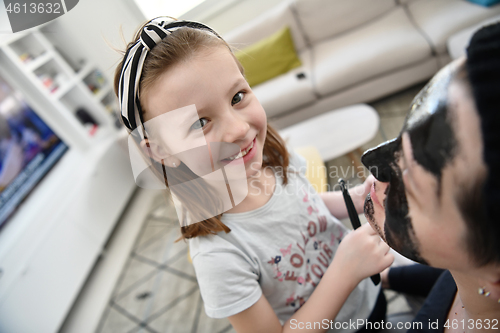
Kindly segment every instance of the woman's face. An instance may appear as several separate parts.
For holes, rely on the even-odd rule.
[[[179,160],[200,176],[207,174],[207,167],[213,170],[216,165],[244,163],[245,179],[253,176],[261,169],[263,158],[263,150],[267,128],[266,114],[239,69],[233,57],[225,46],[212,49],[196,53],[188,59],[180,62],[168,70],[146,91],[142,94],[141,99],[145,113],[146,130],[151,126],[151,132],[159,134],[157,139],[162,142],[161,153],[171,161]]]
[[[414,99],[400,136],[365,153],[362,160],[377,179],[371,192],[365,202],[365,214],[368,220],[386,242],[394,249],[410,259],[437,267],[466,271],[475,265],[469,253],[467,238],[468,230],[463,212],[465,206],[470,207],[474,206],[474,190],[480,189],[486,170],[482,157],[482,143],[479,118],[472,98],[468,89],[463,82],[453,79],[461,60],[449,65],[439,72]]]

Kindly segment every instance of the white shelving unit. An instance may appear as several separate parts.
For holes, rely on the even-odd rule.
[[[117,104],[112,87],[100,70],[91,61],[81,60],[72,65],[58,51],[50,41],[50,34],[44,34],[44,29],[33,29],[26,33],[19,33],[5,40],[0,40],[0,64],[11,80],[19,86],[28,88],[36,104],[47,104],[51,106],[38,105],[37,110],[41,117],[54,127],[59,128],[59,134],[68,145],[84,151],[88,149],[96,142],[116,131],[114,124]],[[84,109],[98,124],[97,129],[89,130],[89,126],[82,123],[77,116],[76,111]]]
[[[72,50],[71,55],[63,53],[60,41],[72,37],[58,35],[59,46],[44,26],[21,33],[0,36],[0,73],[12,86],[21,91],[30,105],[55,133],[69,146],[69,150],[29,195],[0,231],[0,332],[57,332],[100,255],[109,236],[136,187],[134,182],[126,149],[124,130],[118,130],[115,125],[117,102],[110,82],[90,59],[78,59],[73,56],[79,51]],[[98,125],[93,127],[83,123],[77,113],[82,108]]]

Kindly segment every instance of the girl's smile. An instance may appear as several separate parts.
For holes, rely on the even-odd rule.
[[[256,138],[254,138],[250,144],[244,148],[241,148],[239,153],[233,155],[222,160],[223,161],[231,162],[237,159],[243,158],[244,162],[246,162],[252,158],[255,154],[255,150],[253,150]]]

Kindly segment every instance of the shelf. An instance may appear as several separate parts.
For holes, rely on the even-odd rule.
[[[120,120],[118,100],[114,92],[114,90],[110,89],[110,91],[102,98],[101,103],[104,107],[106,111],[107,112],[111,115],[115,128],[120,129],[118,128],[123,128],[121,120]]]
[[[101,101],[108,94],[112,91],[112,87],[108,85],[103,88],[99,90],[97,94],[94,94],[95,98],[99,101]]]
[[[92,64],[88,63],[86,64],[85,64],[81,70],[77,73],[76,78],[79,81],[83,81],[84,77],[86,77],[92,71],[94,66]]]
[[[22,63],[26,63],[26,60],[22,59],[35,59],[39,57],[44,53],[48,51],[48,50],[39,40],[34,34],[26,34],[21,37],[10,44],[10,47],[17,56]]]
[[[27,63],[25,63],[26,68],[30,71],[33,71],[39,68],[39,67],[43,65],[53,58],[53,53],[49,51],[45,51],[44,53],[40,55],[36,58]]]
[[[54,96],[61,88],[67,87],[70,83],[70,78],[62,69],[60,65],[54,58],[50,59],[44,64],[39,67],[33,72],[40,82],[45,89],[49,94]]]
[[[49,43],[54,50],[61,58],[65,62],[71,67],[73,73],[78,72],[88,60],[85,57],[77,45],[74,47],[69,44],[67,37],[62,31],[64,28],[60,26],[57,20],[50,21],[52,22],[39,30],[41,38]]]
[[[50,106],[46,113],[49,117],[66,124],[59,132],[67,132],[80,137],[77,142],[86,142],[79,146],[85,150],[96,142],[103,139],[115,129],[117,117],[116,113],[117,107],[112,86],[99,68],[89,61],[81,57],[82,53],[75,49],[64,54],[55,46],[64,47],[64,39],[59,35],[47,35],[41,30],[36,30],[5,41],[7,39],[1,39],[0,51],[7,56],[7,61],[13,65],[13,75],[19,77],[19,81],[32,81],[19,84],[42,95],[36,98],[46,99]],[[100,129],[93,134],[89,134],[85,124],[91,121],[96,122]],[[76,115],[79,109],[84,109],[90,117]]]
[[[113,89],[109,89],[108,93],[101,99],[101,103],[106,106],[107,105],[112,105],[113,107],[113,109],[117,110],[118,108],[118,98],[117,98]]]
[[[0,47],[11,44],[22,38],[28,34],[26,31],[22,31],[24,32],[20,32],[13,34],[8,34],[6,33],[0,34]]]
[[[68,80],[68,82],[61,87],[56,91],[53,93],[52,97],[57,100],[59,100],[73,88],[74,88],[77,83],[79,82],[92,71],[93,67],[91,64],[86,64],[75,76]]]
[[[94,68],[94,69],[83,78],[83,81],[88,88],[92,93],[95,96],[100,100],[99,96],[104,96],[105,93],[101,95],[101,90],[103,89],[107,89],[109,86],[107,81],[102,73],[99,69]]]
[[[57,100],[61,99],[63,95],[64,96],[66,94],[74,87],[75,81],[76,80],[72,79],[62,86],[57,89],[52,95],[53,98]]]
[[[112,121],[101,103],[93,97],[90,91],[82,84],[78,84],[73,87],[59,99],[59,101],[67,111],[75,117],[83,128],[86,123],[96,123],[100,128],[109,125]],[[84,131],[88,134],[87,130]]]

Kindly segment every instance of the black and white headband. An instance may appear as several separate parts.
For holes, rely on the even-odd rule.
[[[213,30],[207,26],[198,22],[186,21],[178,21],[168,17],[159,17],[152,20],[145,25],[137,42],[128,49],[124,57],[119,82],[118,96],[122,119],[124,124],[128,129],[132,130],[137,127],[136,115],[141,120],[141,109],[138,93],[143,64],[149,51],[153,48],[162,40],[173,32],[180,28],[185,27],[209,31],[219,38],[223,39]]]

